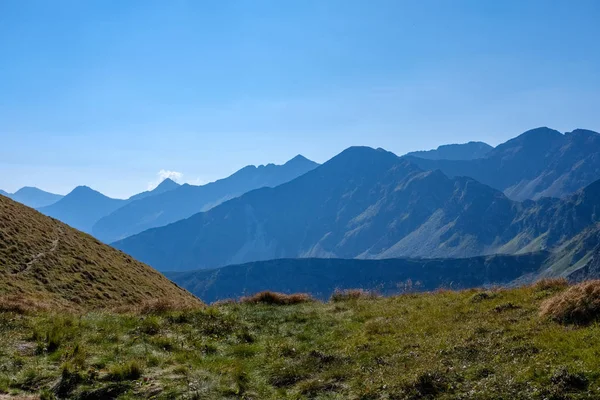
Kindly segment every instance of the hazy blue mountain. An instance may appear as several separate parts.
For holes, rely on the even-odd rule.
[[[202,186],[183,185],[175,189],[162,194],[135,201],[100,220],[93,228],[94,235],[104,241],[109,242],[130,236],[151,228],[162,226],[187,218],[201,211],[207,210],[225,201],[236,197],[251,190],[263,187],[273,187],[289,181],[315,168],[318,164],[299,155],[282,165],[271,164],[258,166],[247,166],[228,177]]]
[[[497,247],[497,237],[504,235],[521,206],[507,199],[502,193],[468,178],[448,178],[440,172],[424,172],[409,162],[381,149],[354,147],[346,150],[323,165],[292,181],[277,187],[255,190],[205,212],[162,228],[150,230],[116,243],[117,247],[161,270],[199,269],[274,258],[319,257],[346,258],[387,258],[403,256],[462,257],[483,254]]]
[[[515,200],[536,199],[543,197],[563,197],[573,193],[600,178],[600,134],[592,131],[580,129],[564,134],[548,128],[538,128],[529,131],[496,147],[483,158],[472,160],[429,160],[412,156],[407,157],[423,169],[428,170],[439,169],[449,176],[468,176],[504,192],[508,197]]]
[[[277,187],[255,190],[190,218],[161,228],[153,229],[115,243],[116,247],[160,270],[184,270],[221,267],[225,265],[280,258],[344,258],[377,259],[404,257],[468,257],[498,253],[515,254],[545,250],[553,252],[553,273],[560,274],[572,271],[592,248],[578,237],[600,224],[600,181],[564,199],[543,198],[538,201],[514,202],[497,190],[466,177],[449,178],[439,171],[424,172],[407,160],[385,151],[366,148],[350,148],[314,170],[292,181]]]
[[[469,142],[462,144],[452,144],[439,146],[437,149],[426,151],[419,151],[408,153],[407,156],[412,156],[425,159],[436,160],[444,159],[449,160],[470,160],[482,158],[490,152],[493,148],[493,147],[483,142]]]
[[[458,289],[496,285],[506,285],[526,274],[536,274],[549,256],[547,252],[540,252],[515,256],[501,255],[463,259],[395,259],[373,260],[325,259],[280,259],[256,262],[213,269],[184,272],[165,272],[167,277],[206,302],[237,298],[266,290],[288,293],[309,293],[319,299],[328,299],[336,289],[348,289],[359,288],[376,291],[385,295],[390,295],[408,291],[431,291],[439,288]]]
[[[143,192],[130,197],[128,200],[131,201],[141,200],[142,199],[160,194],[176,189],[181,186],[170,178],[167,178],[160,183],[155,189],[148,191]]]
[[[60,200],[64,196],[43,191],[43,190],[33,187],[23,187],[13,194],[0,190],[0,194],[10,198],[15,201],[19,202],[32,208],[38,208],[53,204]]]
[[[124,200],[110,198],[86,186],[79,186],[63,198],[54,204],[46,207],[39,208],[39,211],[46,215],[59,220],[83,232],[91,233],[91,229],[95,222],[104,216],[109,214],[128,202]]]

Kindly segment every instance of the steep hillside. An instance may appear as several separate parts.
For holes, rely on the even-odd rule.
[[[0,195],[0,297],[14,297],[20,301],[34,300],[45,304],[87,308],[101,308],[133,304],[152,299],[166,299],[184,303],[193,303],[198,301],[187,292],[181,289],[151,268],[112,248],[102,244],[90,236],[77,231],[62,223]]]
[[[545,251],[517,256],[501,255],[463,259],[395,259],[373,260],[331,259],[279,259],[228,266],[217,269],[186,272],[166,272],[166,276],[206,302],[213,302],[226,299],[233,299],[267,290],[286,293],[308,293],[317,298],[326,300],[337,290],[359,288],[376,291],[381,294],[390,295],[410,291],[432,291],[440,288],[449,289],[458,289],[497,285],[505,285],[527,274],[536,275],[549,256]]]
[[[251,190],[263,187],[273,187],[291,180],[315,168],[318,164],[301,156],[297,156],[283,165],[247,166],[227,178],[201,186],[184,185],[176,189],[160,195],[133,202],[100,220],[93,228],[94,235],[105,242],[112,242],[135,234],[154,227],[163,226],[189,217],[199,212],[207,210],[225,201],[238,196]]]
[[[34,187],[24,187],[12,194],[0,191],[0,195],[3,195],[23,204],[33,208],[39,208],[53,204],[60,200],[64,196],[46,192]]]
[[[482,158],[488,154],[493,148],[493,147],[483,142],[469,142],[462,144],[452,144],[439,146],[437,149],[426,151],[418,151],[409,153],[405,156],[412,156],[432,160],[438,160],[442,159],[451,160],[470,160]]]
[[[439,169],[449,176],[468,176],[504,192],[508,197],[515,200],[536,199],[543,197],[564,197],[600,179],[600,134],[592,131],[580,129],[564,134],[548,128],[538,128],[527,132],[496,147],[483,158],[474,160],[427,160],[417,157],[407,157],[423,169],[430,170]]]
[[[126,204],[127,200],[123,200],[110,198],[86,186],[79,186],[58,202],[50,206],[40,208],[39,211],[46,215],[57,219],[67,224],[72,227],[84,232],[91,233],[92,227],[100,218],[107,215]]]

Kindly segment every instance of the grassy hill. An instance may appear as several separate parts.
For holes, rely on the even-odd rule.
[[[104,308],[118,307],[158,299],[167,300],[175,303],[194,304],[198,302],[192,295],[177,286],[151,268],[79,231],[0,195],[0,305],[6,306],[14,299],[17,306],[34,305],[50,307],[58,306],[77,309]]]
[[[599,282],[566,290],[565,282],[551,281],[520,289],[447,291],[380,298],[359,292],[338,293],[328,302],[307,301],[306,296],[265,295],[189,311],[142,314],[91,313],[73,316],[48,313],[26,314],[0,313],[0,394],[29,395],[43,393],[42,398],[107,399],[113,398],[198,399],[576,399],[600,398],[600,367],[598,363],[600,326],[588,317],[598,317]],[[586,316],[582,325],[561,325],[578,320],[554,318],[562,310],[570,316]],[[587,306],[594,304],[596,315],[579,305],[579,311],[568,307],[570,297]],[[585,302],[589,293],[597,301]]]

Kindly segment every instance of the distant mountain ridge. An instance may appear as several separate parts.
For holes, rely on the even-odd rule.
[[[228,299],[234,299],[266,290],[287,293],[308,293],[317,298],[327,300],[335,290],[354,289],[358,288],[375,291],[383,295],[391,295],[404,292],[421,291],[431,291],[441,288],[457,290],[467,288],[509,284],[525,274],[536,274],[549,256],[547,252],[539,252],[513,256],[507,255],[498,255],[458,259],[394,259],[372,260],[342,259],[279,259],[255,262],[239,265],[232,265],[221,268],[186,272],[164,272],[167,277],[208,303]]]
[[[290,182],[275,188],[255,190],[206,212],[159,229],[151,230],[114,244],[119,248],[148,262],[159,270],[207,268],[273,258],[301,257],[384,258],[403,256],[445,256],[460,257],[480,254],[492,237],[481,243],[472,243],[467,239],[487,221],[477,211],[482,207],[494,207],[509,213],[516,206],[499,192],[468,178],[449,179],[439,172],[424,172],[414,165],[387,151],[353,146],[316,169]],[[447,224],[457,225],[462,219],[463,237],[446,237]],[[440,247],[437,241],[448,242],[454,245]],[[471,209],[465,212],[467,204]]]
[[[0,194],[29,207],[36,208],[47,206],[55,203],[64,197],[61,195],[50,193],[34,187],[23,187],[13,194],[0,190]]]
[[[282,165],[271,164],[258,166],[247,166],[228,177],[202,186],[183,185],[167,192],[158,195],[132,202],[99,220],[93,227],[92,231],[95,236],[107,243],[136,234],[148,229],[166,225],[189,217],[201,211],[207,210],[225,201],[236,197],[252,190],[263,187],[273,187],[289,181],[315,168],[318,164],[299,155]]]
[[[579,129],[564,134],[546,127],[542,127],[528,131],[498,146],[486,154],[483,158],[471,160],[429,160],[412,156],[406,156],[424,170],[440,170],[449,176],[468,176],[490,186],[502,191],[510,198],[514,200],[538,199],[542,197],[563,197],[573,193],[600,178],[600,134],[589,130]]]
[[[56,203],[46,207],[39,208],[40,212],[46,215],[57,219],[65,223],[74,228],[87,233],[91,233],[92,227],[97,220],[110,213],[127,203],[127,200],[109,198],[101,193],[86,186],[78,186],[63,198]]]
[[[425,159],[436,160],[444,159],[451,160],[470,160],[482,158],[495,148],[483,142],[476,142],[472,141],[464,144],[456,144],[440,145],[437,149],[425,151],[417,151],[406,154],[406,156],[412,156]]]
[[[37,210],[47,215],[60,220],[77,229],[87,233],[92,233],[92,228],[98,220],[131,202],[136,200],[143,199],[170,191],[180,186],[180,185],[170,179],[164,179],[155,189],[137,194],[125,200],[111,198],[86,186],[79,186],[55,203],[45,207],[41,207]]]
[[[176,189],[181,186],[181,185],[169,178],[162,181],[156,188],[131,196],[127,201],[134,201],[143,199],[152,196],[160,194]]]
[[[587,246],[573,250],[564,246],[590,229],[594,231],[600,220],[600,181],[564,199],[542,199],[538,201],[514,202],[501,192],[468,177],[449,178],[440,171],[423,171],[407,158],[402,158],[380,149],[356,147],[348,149],[324,164],[292,181],[274,188],[259,189],[224,203],[208,211],[164,227],[150,230],[115,243],[116,247],[160,270],[185,270],[222,267],[226,265],[280,258],[343,258],[376,259],[404,257],[470,257],[497,253],[516,254],[545,250],[554,251],[553,272],[559,274],[573,268],[593,247]]]

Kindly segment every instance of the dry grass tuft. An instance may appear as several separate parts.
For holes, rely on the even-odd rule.
[[[248,297],[243,297],[239,302],[246,304],[258,304],[258,303],[274,305],[290,305],[309,302],[315,300],[309,295],[304,293],[290,294],[291,295],[269,291],[264,291]]]
[[[559,291],[564,289],[569,286],[568,280],[565,278],[545,278],[538,281],[533,284],[533,288],[537,291]]]
[[[0,296],[0,313],[6,312],[10,312],[18,314],[28,314],[41,311],[49,311],[52,307],[45,303],[41,302],[28,298],[22,298],[15,296]]]
[[[213,302],[211,305],[216,306],[230,305],[237,304],[237,302],[235,299],[227,298],[229,299],[224,299]]]
[[[361,289],[348,289],[342,290],[336,289],[334,293],[330,296],[330,301],[335,302],[363,299],[374,299],[380,297],[377,293]]]
[[[541,306],[540,315],[564,324],[585,325],[600,319],[600,280],[592,280],[571,287],[567,290],[554,296],[543,302]]]

